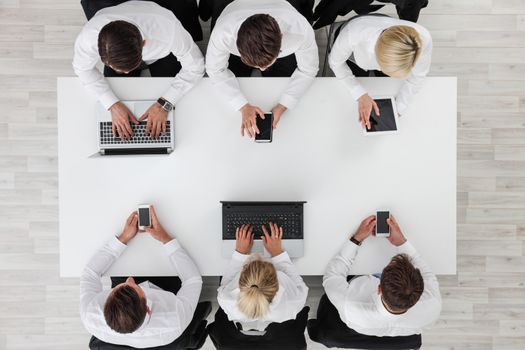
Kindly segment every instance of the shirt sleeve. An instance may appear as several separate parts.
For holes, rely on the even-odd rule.
[[[346,85],[350,91],[351,96],[356,100],[367,92],[357,80],[347,63],[347,61],[353,53],[351,28],[350,26],[346,26],[341,31],[333,46],[329,56],[329,65],[336,77]]]
[[[239,288],[238,276],[249,255],[242,254],[236,251],[233,251],[232,258],[228,267],[225,274],[222,276],[221,283],[218,289],[218,294],[217,299],[220,306],[223,309],[230,319],[231,315],[235,312],[237,300],[233,297],[232,293],[235,289]]]
[[[84,321],[85,313],[89,305],[99,293],[103,291],[103,287],[101,279],[102,275],[106,272],[127,247],[126,245],[119,241],[117,237],[113,237],[110,241],[91,258],[81,274],[80,281],[80,315],[82,320]]]
[[[75,42],[74,50],[73,67],[75,73],[79,78],[81,82],[87,90],[94,94],[95,96],[106,109],[108,109],[119,100],[113,92],[104,76],[96,67],[96,65],[100,57],[98,53],[98,49],[96,43],[92,40],[97,40],[89,35],[90,34],[84,31],[80,33]]]
[[[308,288],[295,266],[292,262],[287,252],[284,252],[279,255],[274,257],[271,259],[277,271],[283,272],[293,283],[293,288],[288,288],[286,291],[286,300],[288,308],[293,311],[291,317],[295,318],[296,314],[303,308],[306,303],[308,292]]]
[[[399,91],[396,97],[396,105],[398,113],[402,115],[406,110],[414,95],[420,90],[425,78],[430,71],[432,47],[432,39],[429,33],[425,35],[422,35],[424,44],[420,56],[412,70],[409,76],[405,81]]]
[[[300,48],[295,53],[297,63],[297,67],[291,77],[291,79],[284,93],[281,97],[279,103],[290,109],[294,109],[300,99],[312,84],[319,70],[319,64],[318,47],[315,38],[315,34],[313,29],[309,23],[305,20],[304,32],[306,36],[304,41]]]
[[[344,245],[340,252],[330,261],[323,277],[323,286],[328,297],[334,306],[338,309],[342,308],[346,302],[351,302],[351,285],[347,281],[347,277],[349,273],[350,269],[354,262],[358,252],[358,246],[352,242],[348,240]]]
[[[205,71],[204,64],[204,59],[200,50],[197,46],[188,32],[183,28],[181,24],[177,25],[181,28],[174,34],[172,45],[172,52],[177,58],[181,65],[181,69],[172,82],[170,87],[163,95],[163,97],[174,105],[192,88],[198,83],[203,76]]]
[[[228,38],[225,37],[225,31],[217,24],[211,34],[206,54],[206,71],[216,89],[228,102],[234,110],[238,110],[248,102],[248,101],[241,91],[238,81],[232,71],[228,69],[228,64],[230,53],[225,42]]]
[[[175,238],[163,246],[178,276],[181,280],[181,287],[176,295],[173,296],[178,322],[181,328],[181,333],[189,325],[193,317],[196,307],[198,303],[202,287],[202,279],[199,270],[193,261],[187,253],[181,246]]]

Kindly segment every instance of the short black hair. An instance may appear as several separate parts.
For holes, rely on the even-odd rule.
[[[104,315],[106,322],[111,329],[119,333],[131,333],[138,329],[143,323],[147,313],[147,303],[145,298],[141,298],[135,290],[130,285],[123,285],[114,288],[106,300],[104,307]]]
[[[242,23],[238,31],[236,44],[240,54],[242,62],[252,67],[268,67],[278,56],[280,51],[282,38],[280,29],[276,20],[271,16],[267,14],[257,14],[249,17]]]
[[[415,305],[420,298],[424,290],[424,282],[419,269],[415,268],[407,255],[403,254],[398,254],[392,258],[391,262],[384,269],[381,275],[380,284],[383,301],[394,311],[404,312]]]
[[[106,24],[101,30],[98,37],[98,50],[102,61],[106,66],[110,66],[115,69],[125,71],[130,71],[139,67],[142,61],[142,55],[143,41],[142,36],[138,28],[134,25],[126,21],[118,20]]]

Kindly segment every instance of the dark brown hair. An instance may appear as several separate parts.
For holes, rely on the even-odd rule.
[[[253,67],[266,68],[278,56],[281,46],[281,32],[278,24],[274,18],[267,14],[257,14],[249,17],[243,22],[238,31],[236,44],[240,54],[242,62]]]
[[[110,328],[119,333],[131,333],[138,329],[143,323],[147,313],[147,304],[145,298],[141,298],[135,290],[129,284],[115,287],[108,297],[104,306],[104,315],[106,322]]]
[[[424,288],[424,284],[422,276],[419,270],[413,266],[408,256],[404,254],[398,254],[392,258],[391,262],[384,269],[382,273],[380,283],[382,296],[383,300],[391,310],[400,312],[405,311],[416,304],[423,292]]]
[[[143,40],[139,30],[134,24],[119,20],[111,22],[105,25],[101,30],[98,37],[98,50],[102,61],[106,66],[110,66],[115,69],[123,71],[130,71],[139,67],[142,61],[142,56]]]

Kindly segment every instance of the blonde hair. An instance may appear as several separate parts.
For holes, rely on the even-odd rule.
[[[258,319],[267,314],[270,304],[277,292],[279,288],[276,269],[271,262],[261,260],[260,258],[256,258],[245,265],[241,272],[239,281],[240,293],[237,303],[240,311],[251,319]]]
[[[422,46],[422,42],[418,33],[413,27],[401,25],[397,25],[388,28],[380,35],[375,47],[377,61],[383,72],[388,75],[395,78],[404,78],[409,75],[421,53]]]

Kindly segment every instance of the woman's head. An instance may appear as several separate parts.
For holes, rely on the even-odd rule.
[[[406,78],[410,73],[421,53],[422,45],[421,39],[417,31],[413,27],[407,26],[400,25],[390,27],[383,31],[378,40],[375,49],[377,61],[383,73],[395,78]]]
[[[256,258],[245,265],[241,272],[239,281],[240,293],[238,302],[238,306],[241,312],[251,319],[257,319],[263,317],[269,311],[269,306],[277,292],[279,287],[276,271],[274,265],[270,262]]]

